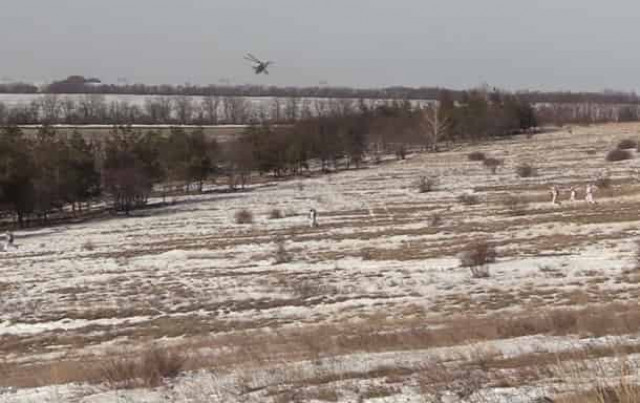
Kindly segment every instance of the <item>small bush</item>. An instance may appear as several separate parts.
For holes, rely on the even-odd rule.
[[[287,250],[286,251],[285,240],[279,236],[276,240],[275,263],[276,264],[281,264],[290,262],[292,260],[291,256]]]
[[[522,215],[526,214],[527,206],[528,208],[528,203],[523,198],[510,194],[503,197],[502,202],[503,206],[508,210],[510,214],[515,215]]]
[[[460,261],[461,266],[466,267],[482,266],[496,261],[497,254],[494,246],[488,242],[483,240],[484,241],[478,241],[470,244],[462,254]]]
[[[469,245],[465,251],[461,254],[460,261],[460,265],[463,267],[467,267],[470,269],[472,277],[477,278],[482,278],[489,277],[489,271],[488,264],[496,261],[497,254],[494,246],[485,241],[479,241]]]
[[[435,188],[436,183],[435,179],[426,177],[427,176],[422,176],[418,184],[418,191],[421,193],[425,193],[433,191]]]
[[[638,147],[638,143],[636,140],[630,139],[623,139],[618,143],[617,148],[618,149],[622,150],[633,149]]]
[[[489,267],[485,265],[486,266],[471,266],[469,267],[471,274],[472,278],[489,278],[490,276],[490,272]]]
[[[82,246],[82,250],[85,251],[91,251],[95,250],[95,245],[91,240],[87,240]]]
[[[465,205],[476,205],[480,203],[478,196],[477,196],[473,194],[463,194],[457,197],[459,202]]]
[[[485,154],[483,152],[475,151],[476,152],[472,152],[467,155],[469,161],[484,161],[486,158]]]
[[[598,188],[603,189],[610,189],[612,184],[612,181],[610,177],[606,176],[598,178],[595,182],[595,184]]]
[[[102,368],[102,380],[113,387],[122,388],[147,387],[156,387],[162,385],[164,380],[177,377],[184,370],[187,358],[181,354],[157,347],[153,347],[145,351],[138,359],[127,356],[112,359],[105,364]]]
[[[281,210],[277,209],[272,209],[269,213],[269,219],[279,219],[283,218],[283,214]]]
[[[187,361],[186,357],[178,353],[169,351],[165,349],[155,347],[146,351],[143,355],[140,363],[140,367],[144,382],[148,386],[158,386],[162,384],[163,380],[177,377],[183,370]]]
[[[610,162],[615,162],[620,161],[627,160],[632,158],[632,154],[629,151],[625,150],[618,149],[614,149],[614,150],[609,151],[606,156],[606,160]]]
[[[516,174],[520,177],[526,178],[536,176],[537,172],[536,168],[529,164],[522,164],[516,167]]]
[[[589,149],[584,152],[588,155],[593,155],[597,154],[597,150],[593,149]]]
[[[484,158],[483,163],[484,167],[488,169],[494,174],[496,173],[498,167],[502,165],[503,162],[501,160],[494,158]]]
[[[235,214],[235,222],[238,224],[252,224],[253,222],[253,215],[250,211],[246,209],[238,210]]]
[[[437,213],[435,213],[429,217],[428,225],[431,227],[438,227],[441,225],[443,220],[441,215]]]

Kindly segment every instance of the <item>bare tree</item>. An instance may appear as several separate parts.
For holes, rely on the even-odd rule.
[[[51,124],[57,122],[59,118],[61,110],[61,104],[56,94],[45,94],[41,100],[41,106],[43,114],[43,119],[45,123]]]
[[[203,111],[206,123],[212,125],[217,125],[219,122],[219,110],[221,101],[220,98],[221,97],[209,95],[204,97],[201,102],[201,110]]]
[[[1,125],[5,124],[8,111],[8,109],[4,103],[0,102],[0,125]]]
[[[72,98],[67,96],[61,99],[60,106],[62,115],[62,119],[65,123],[69,124],[73,123],[76,119],[77,113],[77,107],[76,103]]]
[[[247,122],[249,117],[249,105],[247,100],[243,97],[225,97],[223,101],[223,106],[225,114],[225,119],[228,123],[235,124],[242,124]]]
[[[178,121],[181,124],[186,125],[191,123],[194,112],[193,100],[191,96],[182,95],[175,98],[175,109]]]
[[[107,114],[107,107],[104,94],[86,94],[79,100],[83,121],[84,123],[103,122]]]
[[[145,100],[145,104],[144,106],[147,117],[151,123],[156,124],[169,123],[171,118],[172,106],[172,100],[170,97],[166,97],[158,96],[160,97],[149,98]]]
[[[299,113],[299,109],[300,99],[294,96],[292,96],[287,98],[285,106],[285,119],[290,122],[294,122],[297,120]]]
[[[282,106],[281,99],[278,97],[273,97],[271,101],[271,112],[270,117],[272,122],[276,123],[280,123],[282,119]]]
[[[316,117],[321,117],[326,115],[328,111],[328,102],[324,99],[316,98],[318,99],[314,99],[313,104],[314,109]]]
[[[427,149],[433,151],[437,151],[438,143],[450,128],[450,119],[442,113],[439,104],[434,104],[426,107],[421,111],[423,122],[422,128],[426,136]]]

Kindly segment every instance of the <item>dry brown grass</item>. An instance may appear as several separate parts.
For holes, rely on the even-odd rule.
[[[280,219],[284,217],[284,216],[281,210],[277,209],[272,209],[269,213],[268,215],[269,219],[275,220],[276,219]]]
[[[587,391],[559,397],[552,402],[556,403],[636,403],[640,402],[640,385],[622,382],[618,386],[601,387]]]
[[[170,351],[160,350],[160,356],[131,354],[121,359],[99,357],[89,360],[83,358],[61,362],[45,362],[27,366],[8,363],[3,370],[8,376],[0,378],[0,386],[37,386],[55,383],[83,382],[140,385],[157,382],[163,377],[173,376],[182,369],[215,368],[231,368],[249,363],[268,363],[276,359],[290,362],[364,352],[408,351],[535,335],[578,335],[582,337],[597,337],[630,334],[640,331],[640,311],[635,303],[621,304],[617,303],[577,309],[538,309],[534,312],[505,316],[501,313],[486,316],[450,315],[427,320],[423,318],[394,320],[383,317],[363,318],[353,323],[328,324],[321,326],[307,324],[303,327],[275,332],[245,331],[228,329],[229,334],[204,337],[197,343],[193,341],[183,347],[177,346]],[[215,356],[215,361],[203,358],[185,361],[185,357],[194,356],[188,352],[213,346],[219,351],[229,351]],[[301,292],[301,294],[316,294],[315,290]],[[309,284],[319,283],[310,279]]]
[[[372,385],[358,392],[359,401],[365,401],[371,399],[376,399],[388,397],[393,396],[399,393],[399,390],[395,387],[383,385]]]
[[[176,351],[172,351],[155,346],[143,352],[139,357],[132,354],[121,354],[113,358],[106,360],[102,365],[100,382],[104,382],[112,387],[119,388],[150,387],[156,387],[162,385],[165,380],[177,377],[184,369],[188,358],[180,352]]]

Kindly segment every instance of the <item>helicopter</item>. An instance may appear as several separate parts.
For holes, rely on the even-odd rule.
[[[250,53],[246,54],[245,59],[253,63],[254,65],[252,66],[255,72],[255,74],[261,74],[263,73],[268,75],[269,73],[267,69],[268,65],[275,64],[271,61],[262,61]]]

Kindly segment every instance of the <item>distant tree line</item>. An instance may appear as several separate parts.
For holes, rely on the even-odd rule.
[[[204,86],[188,85],[104,84],[94,78],[85,78],[81,76],[70,76],[65,79],[54,82],[40,88],[32,84],[20,83],[0,84],[0,93],[29,93],[80,94],[167,95],[246,97],[265,97],[332,98],[400,99],[423,100],[436,100],[443,90],[448,90],[455,101],[462,100],[466,91],[462,90],[449,90],[437,87],[411,87],[397,86],[381,88],[361,89],[323,85],[307,87],[285,87],[250,85],[208,85]],[[607,90],[601,92],[539,91],[523,91],[516,93],[519,97],[533,104],[546,103],[586,103],[609,104],[640,104],[640,97],[634,92]]]

